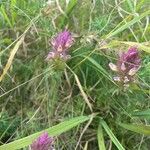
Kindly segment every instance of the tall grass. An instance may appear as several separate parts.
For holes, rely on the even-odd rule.
[[[130,0],[108,0],[104,1],[96,0],[63,0],[55,0],[48,4],[46,0],[1,0],[0,5],[0,103],[0,150],[27,149],[34,139],[38,137],[41,132],[46,131],[52,136],[55,136],[55,149],[65,149],[70,150],[74,149],[95,150],[99,149],[103,150],[107,149],[132,150],[149,150],[149,134],[149,118],[150,114],[149,109],[150,66],[149,62],[150,44],[149,6],[150,4],[149,0],[134,1]],[[113,79],[114,75],[108,66],[109,62],[116,62],[118,53],[127,50],[129,46],[137,46],[139,50],[142,61],[141,67],[137,74],[137,82],[132,84],[125,92]],[[52,37],[67,27],[72,32],[75,39],[75,43],[70,49],[71,59],[64,63],[55,64],[52,62],[45,62],[46,56],[51,49],[49,42]]]

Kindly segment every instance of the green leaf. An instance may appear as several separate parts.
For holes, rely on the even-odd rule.
[[[146,109],[148,110],[134,112],[131,114],[132,116],[146,118],[150,118],[150,109]]]
[[[78,1],[79,0],[70,0],[66,10],[66,14],[69,15],[72,11],[74,7],[75,7]]]
[[[0,10],[4,18],[7,22],[11,28],[13,27],[8,15],[7,16],[6,10],[3,5],[1,5]]]
[[[120,41],[120,43],[126,44],[130,46],[136,46],[140,49],[146,52],[150,53],[150,47],[148,46],[143,45],[145,44],[134,42],[130,42]]]
[[[150,126],[143,125],[139,124],[141,125],[132,124],[128,124],[120,123],[119,125],[124,128],[131,131],[142,134],[146,135],[150,135]]]
[[[68,18],[76,5],[78,1],[76,0],[70,0],[68,5],[65,11],[65,14],[68,16],[62,15],[60,16],[60,20],[59,23],[60,21],[59,27],[62,28],[67,24],[69,18]]]
[[[113,82],[113,81],[110,76],[108,72],[96,61],[91,57],[82,55],[79,55],[79,56],[84,58],[82,61],[77,64],[74,68],[81,64],[82,63],[87,60],[92,64],[93,64],[92,67],[95,67],[93,68],[97,69],[97,71],[98,71],[111,81]]]
[[[103,130],[101,124],[99,124],[97,133],[98,143],[99,150],[106,150],[105,145],[103,134]]]
[[[94,58],[82,56],[82,57],[86,57],[84,58],[88,60],[93,64],[92,68],[93,67],[98,70],[102,75],[103,73],[103,77],[104,76],[108,79],[115,84],[116,84],[111,78],[108,72],[97,62],[93,59]]]
[[[109,136],[112,141],[116,146],[118,149],[119,150],[125,150],[125,148],[123,148],[123,147],[116,137],[115,136],[108,126],[105,121],[101,119],[100,122],[103,127]]]
[[[105,37],[108,38],[112,37],[119,33],[128,28],[132,25],[139,21],[143,18],[150,14],[150,10],[149,10],[145,12],[138,16],[137,16],[133,19],[120,27],[113,32],[111,32]]]
[[[132,13],[133,11],[134,13],[134,8],[132,3],[134,3],[130,0],[126,0],[127,3]]]
[[[11,14],[12,20],[11,18],[13,26],[15,24],[15,20],[17,15],[15,9],[14,11],[14,7],[15,7],[17,2],[15,1],[17,0],[11,0],[10,5]]]
[[[136,12],[138,12],[143,6],[145,2],[145,0],[141,0],[137,3],[136,8]]]
[[[141,43],[129,41],[121,41],[113,40],[106,45],[101,47],[100,49],[104,49],[111,48],[118,46],[119,47],[123,45],[124,44],[130,46],[135,46],[139,48],[139,50],[142,50],[148,53],[150,53],[150,47],[145,45],[145,43]]]
[[[65,121],[59,124],[44,130],[40,132],[38,132],[29,136],[26,137],[12,142],[7,144],[5,144],[1,146],[0,145],[0,150],[13,150],[20,149],[29,145],[42,133],[44,132],[48,132],[50,134],[48,135],[55,136],[59,135],[64,132],[65,132],[82,123],[88,120],[92,117],[93,117],[92,115],[90,116],[84,116],[76,117],[67,121]]]
[[[87,60],[92,64],[92,67],[102,74],[104,75],[102,76],[104,76],[109,79],[109,80],[115,84],[115,83],[111,78],[108,72],[96,61],[91,57],[90,56],[86,56],[82,54],[77,56],[78,57],[83,57],[84,59],[78,63],[77,63],[73,69],[80,65],[82,63]]]
[[[107,71],[98,63],[97,64],[97,60],[96,62],[93,58],[90,57],[87,57],[87,61],[88,60],[96,67],[97,67],[102,74],[108,77],[109,75]],[[85,57],[85,56],[84,55],[84,57]]]

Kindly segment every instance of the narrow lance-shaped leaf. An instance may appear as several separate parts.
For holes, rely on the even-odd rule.
[[[150,109],[146,109],[148,110],[134,112],[131,114],[132,116],[144,118],[150,118]]]
[[[4,18],[12,29],[13,26],[6,12],[6,10],[4,6],[5,5],[1,5],[0,10]]]
[[[1,75],[0,76],[0,83],[2,81],[3,77],[4,77],[11,66],[14,58],[16,54],[24,39],[25,35],[25,33],[16,44],[12,50],[9,57],[7,62],[5,66]]]
[[[143,42],[143,45],[142,43],[132,42],[120,41],[121,45],[122,43],[125,44],[126,44],[130,46],[136,46],[140,49],[138,50],[142,50],[146,52],[150,53],[150,47],[149,46],[145,46]]]
[[[59,124],[49,128],[40,132],[38,132],[36,133],[21,139],[15,141],[7,144],[5,144],[1,146],[0,145],[0,150],[15,150],[20,149],[29,145],[42,133],[44,132],[48,132],[50,134],[48,135],[55,136],[59,135],[64,132],[65,132],[78,125],[88,120],[92,117],[94,116],[92,115],[90,116],[84,116],[76,117],[67,121],[65,121]]]
[[[112,40],[112,41],[105,45],[99,48],[102,49],[106,49],[116,47],[122,46],[123,44],[126,45],[131,46],[135,46],[139,48],[139,50],[146,51],[144,52],[150,53],[150,48],[147,44],[146,46],[146,43],[143,42],[143,43],[134,42],[130,41],[122,41]]]
[[[131,131],[142,134],[146,135],[150,135],[150,126],[143,125],[129,124],[120,123],[119,125],[124,128]]]
[[[98,143],[99,150],[106,150],[105,145],[103,134],[103,130],[101,126],[101,124],[99,124],[97,133]]]
[[[108,126],[105,121],[101,119],[100,122],[103,127],[109,136],[112,141],[116,146],[118,149],[119,150],[125,150],[121,144],[115,136]]]
[[[68,20],[68,18],[76,5],[78,1],[76,0],[70,0],[67,7],[65,11],[65,13],[67,16],[62,15],[64,16],[61,15],[60,18],[59,23],[59,27],[62,28],[67,24]]]
[[[105,37],[108,38],[112,37],[119,33],[128,28],[132,25],[139,21],[143,18],[150,14],[150,10],[147,11],[136,17],[130,21],[120,27],[113,32],[111,32]]]
[[[108,79],[115,84],[116,84],[111,78],[108,72],[96,61],[91,57],[87,57],[83,55],[81,55],[79,56],[84,58],[85,59],[81,62],[79,63],[81,63],[85,61],[86,60],[87,60],[91,63],[93,68],[97,69],[97,71],[98,71],[104,76]],[[78,63],[76,66],[79,65]]]

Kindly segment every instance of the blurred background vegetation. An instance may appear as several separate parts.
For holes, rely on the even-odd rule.
[[[88,106],[81,90],[82,89],[92,107],[92,111],[97,113],[102,118],[103,118],[113,133],[118,139],[124,148],[128,150],[150,150],[150,141],[149,136],[132,132],[125,129],[118,125],[121,122],[125,123],[142,124],[149,125],[150,110],[147,116],[139,117],[132,115],[134,112],[148,110],[150,106],[149,88],[150,80],[150,41],[149,8],[150,4],[150,0],[55,0],[51,1],[43,0],[0,0],[0,75],[4,72],[6,63],[11,56],[12,61],[8,70],[1,80],[0,87],[0,142],[1,144],[21,138],[61,122],[67,118],[71,118],[82,115],[89,115],[92,113]],[[126,51],[130,45],[135,45],[139,48],[142,64],[137,76],[137,84],[134,84],[124,91],[111,79],[114,75],[108,66],[109,62],[116,62],[119,51]],[[57,137],[56,144],[56,149],[73,150],[79,142],[77,149],[98,150],[97,134],[97,130],[99,122],[96,118],[88,127],[79,141],[78,140],[86,125],[85,123],[76,128]],[[49,42],[52,37],[65,28],[69,28],[75,38],[75,43],[70,50],[71,59],[64,64],[66,67],[50,63],[45,61],[46,56],[51,49]],[[104,132],[104,136],[106,149],[113,150],[117,149],[108,135]],[[19,45],[13,58],[11,54],[15,51],[14,46]],[[16,43],[22,38],[21,44]]]

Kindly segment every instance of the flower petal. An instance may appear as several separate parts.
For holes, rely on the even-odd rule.
[[[125,63],[122,63],[121,66],[121,68],[119,68],[123,71],[125,71],[126,70]]]
[[[116,81],[120,82],[121,81],[120,77],[116,76],[118,77],[113,77],[113,80]]]
[[[117,66],[115,64],[111,63],[109,63],[109,66],[111,70],[117,72],[118,70]]]
[[[140,68],[135,68],[135,67],[131,69],[130,69],[128,73],[128,75],[132,76],[136,74],[136,73],[139,69]]]

